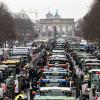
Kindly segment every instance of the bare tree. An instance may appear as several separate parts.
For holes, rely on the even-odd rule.
[[[75,31],[74,29],[75,35],[76,36],[77,36],[81,38],[83,37],[82,27],[83,21],[83,19],[78,19],[80,20],[76,21],[75,26]]]
[[[84,33],[84,37],[89,40],[93,41],[98,39],[100,43],[100,0],[94,0],[93,5],[92,3],[91,9],[85,16],[83,20],[83,22],[82,29]]]
[[[24,13],[24,17],[19,16],[18,14],[17,17],[14,18],[15,22],[16,30],[17,35],[17,39],[18,41],[23,43],[24,42],[28,40],[33,40],[34,39],[36,34],[35,33],[34,28],[34,24],[33,23],[30,19],[30,18],[25,17],[27,15],[25,14]],[[20,15],[23,15],[23,13],[20,13]]]
[[[16,35],[15,33],[15,29],[14,24],[15,26],[14,21],[9,11],[8,10],[7,6],[5,4],[1,3],[0,4],[0,46],[3,46],[5,44],[9,44],[9,46],[14,45],[12,44],[14,39],[15,39]]]

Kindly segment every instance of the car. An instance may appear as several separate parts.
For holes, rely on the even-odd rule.
[[[96,96],[98,95],[98,100],[100,97],[99,98],[100,94],[99,96],[100,92],[100,69],[92,69],[90,70],[89,71],[90,80],[90,84],[89,87],[90,85],[89,89],[90,87],[89,91],[90,89],[89,94],[89,99],[91,100],[91,98]],[[94,94],[92,90],[94,89],[92,88],[96,88],[96,92],[95,90],[96,95],[94,96]]]
[[[64,55],[65,54],[65,50],[59,50],[55,49],[57,50],[52,50],[52,53],[53,55],[56,54],[54,55],[59,54],[59,55],[62,54]]]
[[[46,99],[55,100],[76,100],[76,98],[74,94],[72,94],[72,92],[70,88],[68,87],[42,87],[38,90],[41,92],[37,92],[37,93],[34,98],[34,100],[48,100]]]
[[[60,66],[64,68],[68,68],[69,67],[69,63],[68,59],[57,57],[53,58],[52,58],[48,60],[47,65],[50,67],[59,65]]]
[[[20,66],[21,68],[20,64],[21,66],[20,60],[13,60],[15,59],[11,60],[2,61],[2,64],[7,65],[10,71],[10,74],[13,73],[19,74],[20,72]]]
[[[50,67],[49,69],[45,69],[43,73],[46,77],[48,79],[63,79],[63,77],[68,75],[68,74],[67,70],[61,67]]]
[[[63,83],[66,83],[67,86],[69,83],[67,84],[66,82],[68,81],[66,79],[69,74],[69,72],[65,69],[61,67],[52,67],[48,68],[44,68],[44,70],[41,76],[43,77],[40,77],[39,82],[41,83],[41,87],[42,85],[45,86],[59,86]]]
[[[85,75],[84,76],[84,80],[89,80],[89,72],[88,74],[89,70],[94,69],[100,69],[100,63],[86,63],[85,66],[86,69],[84,71]]]
[[[55,58],[60,57],[58,58],[63,58],[67,59],[65,55],[63,54],[54,54],[48,58]]]

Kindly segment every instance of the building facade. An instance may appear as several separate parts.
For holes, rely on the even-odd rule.
[[[74,19],[69,19],[61,18],[61,16],[56,12],[54,16],[53,14],[49,12],[50,13],[46,14],[46,18],[44,19],[40,19],[40,23],[39,21],[40,27],[40,31],[42,34],[43,35],[53,36],[54,34],[54,30],[55,26],[56,28],[57,33],[55,34],[60,35],[66,35],[68,37],[73,37],[74,29]]]

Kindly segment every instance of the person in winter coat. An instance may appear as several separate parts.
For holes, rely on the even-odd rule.
[[[96,92],[96,87],[95,85],[92,89],[92,94],[95,98]]]
[[[78,87],[76,87],[76,98],[79,98],[80,96],[80,88]]]

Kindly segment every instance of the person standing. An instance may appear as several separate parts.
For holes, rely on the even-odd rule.
[[[80,96],[80,90],[79,86],[77,87],[76,88],[76,98],[78,99]]]
[[[95,85],[92,89],[92,94],[95,98],[96,94],[96,87]]]
[[[34,100],[33,99],[35,96],[36,92],[32,89],[30,89],[30,100]]]

